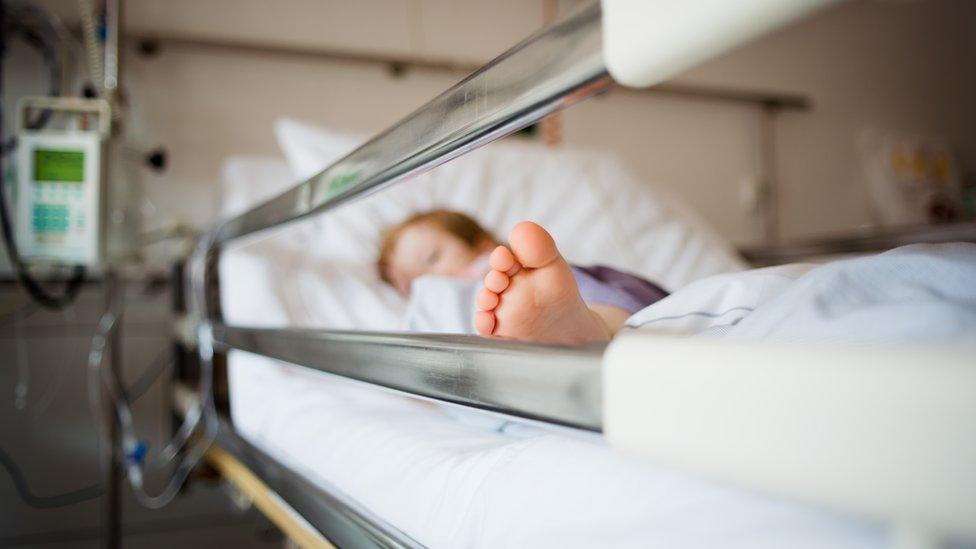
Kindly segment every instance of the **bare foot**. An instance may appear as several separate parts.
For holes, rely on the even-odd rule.
[[[550,343],[570,343],[575,344],[609,340],[611,335],[605,323],[583,302],[570,267],[560,255],[552,238],[546,230],[534,223],[525,220],[514,227],[509,236],[510,249],[503,246],[497,247],[490,256],[491,270],[485,278],[485,286],[477,296],[476,303],[479,310],[475,316],[475,327],[479,334]]]

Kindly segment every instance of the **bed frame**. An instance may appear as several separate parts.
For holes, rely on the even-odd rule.
[[[241,438],[227,419],[216,419],[212,389],[214,354],[239,349],[413,395],[567,427],[602,432],[612,447],[753,489],[833,508],[892,525],[897,546],[926,548],[952,536],[976,537],[976,371],[973,348],[855,349],[839,347],[787,347],[692,340],[634,334],[619,337],[608,347],[597,345],[579,348],[512,342],[469,336],[257,328],[224,324],[221,320],[216,267],[220,252],[234,240],[329,210],[427,170],[611,87],[617,79],[646,85],[668,74],[643,70],[642,65],[680,69],[802,15],[827,1],[751,0],[737,3],[735,16],[698,21],[697,44],[671,44],[659,52],[620,30],[621,21],[647,21],[650,3],[608,0],[588,5],[534,34],[319,174],[247,212],[219,224],[202,239],[187,267],[190,343],[200,357],[200,388],[178,391],[178,408],[186,415],[219,424],[207,460],[302,545],[357,547],[418,547],[418,543],[335,490],[312,483]],[[724,391],[700,390],[711,379],[723,379]],[[679,408],[687,419],[680,424],[665,422]]]

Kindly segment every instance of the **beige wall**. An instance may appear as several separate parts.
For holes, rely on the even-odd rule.
[[[834,8],[688,72],[681,81],[728,87],[790,91],[810,95],[816,107],[810,112],[780,114],[776,125],[783,234],[787,238],[853,228],[870,222],[854,143],[861,130],[871,127],[944,135],[957,147],[964,165],[976,170],[974,39],[969,31],[976,18],[976,4],[965,0],[855,1]],[[136,111],[130,124],[144,143],[164,143],[172,153],[172,165],[164,175],[147,177],[148,195],[158,209],[153,224],[176,218],[205,227],[216,210],[216,183],[221,160],[229,154],[278,154],[270,128],[275,117],[289,115],[339,129],[378,132],[454,82],[460,75],[428,70],[412,71],[400,79],[390,75],[384,66],[188,47],[171,47],[154,57],[127,56],[126,77]],[[537,1],[488,2],[435,0],[354,2],[301,0],[270,2],[260,0],[142,0],[129,2],[129,25],[133,31],[455,61],[483,62],[542,24],[542,3]],[[620,90],[570,109],[565,115],[566,144],[615,150],[647,181],[682,197],[738,244],[757,243],[763,233],[753,205],[743,199],[743,187],[760,173],[758,109],[749,106],[657,96]],[[47,2],[71,20],[74,2]]]
[[[778,124],[779,172],[783,182],[782,213],[784,234],[790,236],[854,227],[870,221],[855,142],[864,130],[872,128],[947,137],[965,168],[976,172],[976,39],[976,3],[966,0],[875,1],[848,2],[689,72],[685,78],[734,85],[751,85],[800,90],[814,98],[815,110],[809,114],[784,114]]]

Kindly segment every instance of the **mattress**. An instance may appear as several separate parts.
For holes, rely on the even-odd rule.
[[[611,451],[597,434],[552,428],[506,420],[494,415],[417,400],[344,379],[235,351],[230,366],[231,404],[235,425],[241,435],[316,483],[335,487],[419,542],[430,547],[674,547],[691,548],[744,547],[865,548],[886,546],[885,530],[878,526],[796,503],[781,501],[688,475],[664,466],[635,460]]]

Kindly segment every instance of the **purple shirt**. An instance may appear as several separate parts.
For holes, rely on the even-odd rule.
[[[603,266],[582,267],[571,265],[572,272],[577,282],[582,299],[586,302],[613,306],[627,311],[632,314],[669,295],[667,291],[651,282],[636,276]]]

